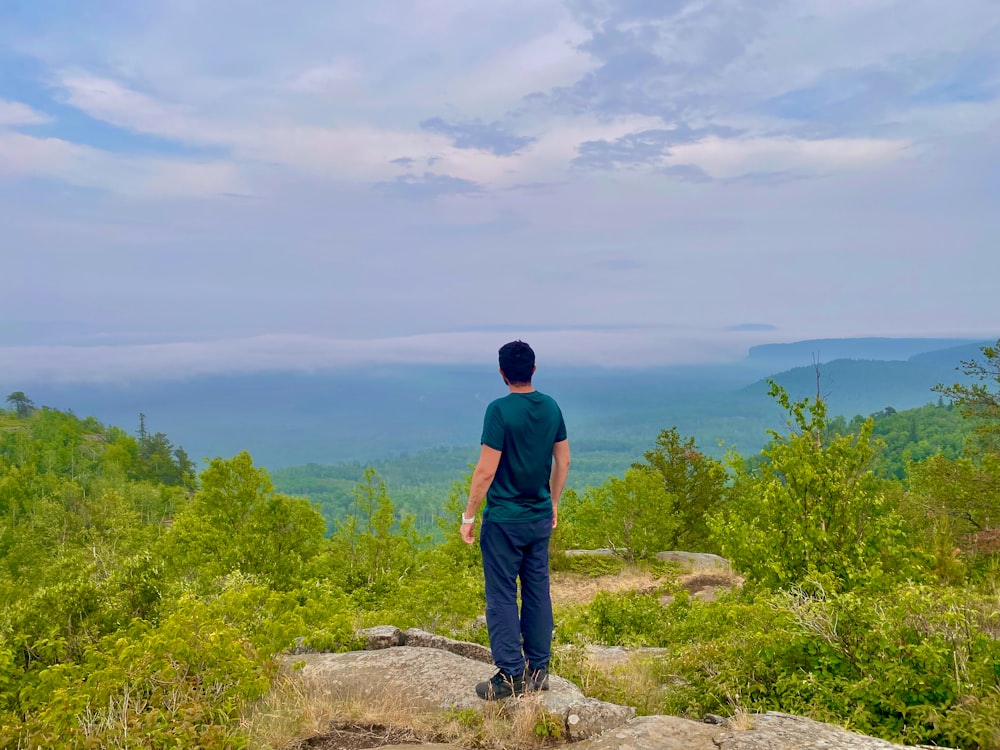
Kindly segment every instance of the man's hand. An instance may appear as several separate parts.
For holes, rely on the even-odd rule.
[[[475,524],[462,524],[460,528],[461,538],[467,544],[471,545],[474,541],[474,536]]]
[[[554,504],[553,508],[552,521],[552,527],[554,530],[557,526],[558,520],[558,506]]]
[[[501,457],[501,452],[484,444],[481,447],[480,457],[475,468],[471,479],[468,503],[462,517],[474,519],[487,493],[496,473]],[[461,537],[465,543],[471,545],[474,541],[475,523],[471,524],[462,524],[460,531]]]

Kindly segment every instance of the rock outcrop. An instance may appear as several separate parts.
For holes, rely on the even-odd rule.
[[[716,725],[672,716],[636,716],[633,708],[588,698],[572,682],[550,674],[550,690],[531,694],[542,710],[561,719],[568,739],[580,750],[890,750],[898,750],[904,746],[861,735],[803,717],[774,712],[745,716],[738,722],[721,719]],[[484,710],[488,704],[476,697],[473,685],[492,676],[494,668],[483,660],[485,647],[453,640],[414,629],[403,632],[394,627],[384,626],[363,631],[368,650],[345,653],[310,653],[286,657],[286,666],[293,668],[318,693],[334,699],[384,701],[413,710]],[[442,748],[447,746],[414,744],[405,747]]]
[[[487,704],[476,696],[474,689],[476,683],[490,678],[496,670],[490,665],[440,649],[406,645],[361,652],[304,654],[288,658],[288,666],[301,667],[300,674],[313,688],[334,697],[392,701],[413,710],[446,709],[482,709]],[[585,697],[575,684],[553,675],[550,679],[550,690],[534,694],[544,710],[562,720],[569,740],[582,740],[624,723],[635,716],[635,709]]]
[[[903,747],[878,739],[849,732],[840,728],[801,717],[773,712],[747,717],[749,728],[737,729],[725,724],[717,726],[671,716],[649,716],[636,718],[621,726],[613,728],[576,746],[581,750],[702,750],[899,750]]]
[[[683,569],[689,572],[705,573],[707,572],[729,574],[733,573],[731,561],[716,554],[704,553],[696,553],[680,551],[663,551],[654,555],[658,560],[676,563]]]
[[[376,626],[361,631],[361,635],[365,642],[365,650],[378,650],[398,646],[409,646],[431,648],[450,652],[463,657],[491,664],[493,663],[491,649],[479,644],[460,641],[414,628],[403,631],[393,626]]]
[[[775,748],[786,748],[794,750],[899,750],[903,746],[867,736],[849,732],[841,728],[802,717],[775,712],[767,713],[750,717],[752,727],[743,731],[725,731],[715,745],[721,750],[771,750]],[[705,750],[715,750],[706,746]]]

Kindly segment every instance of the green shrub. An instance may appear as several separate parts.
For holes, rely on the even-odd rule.
[[[578,642],[588,639],[608,644],[670,646],[658,662],[659,681],[664,687],[660,704],[650,707],[647,696],[635,696],[629,701],[660,713],[700,716],[706,713],[726,713],[738,707],[754,711],[778,710],[844,725],[853,730],[908,744],[937,744],[967,748],[1000,748],[996,716],[1000,714],[1000,621],[996,596],[910,584],[900,585],[887,595],[859,590],[829,594],[820,582],[813,581],[791,593],[752,592],[708,604],[679,597],[669,607],[658,606],[652,596],[602,596],[572,616]],[[607,685],[606,694],[614,694],[618,687]]]
[[[598,643],[606,645],[641,646],[659,645],[665,609],[659,602],[656,595],[636,592],[612,593],[602,591],[598,593],[589,605],[572,611],[559,620],[556,635],[557,639],[564,643]]]
[[[592,577],[599,577],[607,575],[615,575],[621,572],[625,566],[625,561],[619,557],[588,555],[574,555],[568,557],[566,568],[571,572]]]
[[[19,711],[26,718],[19,732],[27,747],[189,747],[212,748],[244,746],[237,719],[246,705],[262,696],[269,686],[270,662],[263,662],[239,629],[192,598],[181,601],[157,628],[138,621],[126,632],[111,636],[88,650],[80,663],[59,664],[40,671],[21,692]]]

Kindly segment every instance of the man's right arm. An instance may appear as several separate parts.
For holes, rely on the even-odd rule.
[[[563,440],[553,444],[553,459],[550,480],[550,489],[553,511],[552,525],[554,529],[557,525],[558,515],[558,505],[567,480],[570,463],[570,450],[568,440]]]

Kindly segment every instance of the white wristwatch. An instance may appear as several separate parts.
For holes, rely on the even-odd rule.
[[[475,523],[475,516],[471,517],[465,517],[463,513],[462,520],[462,525],[471,524]]]

